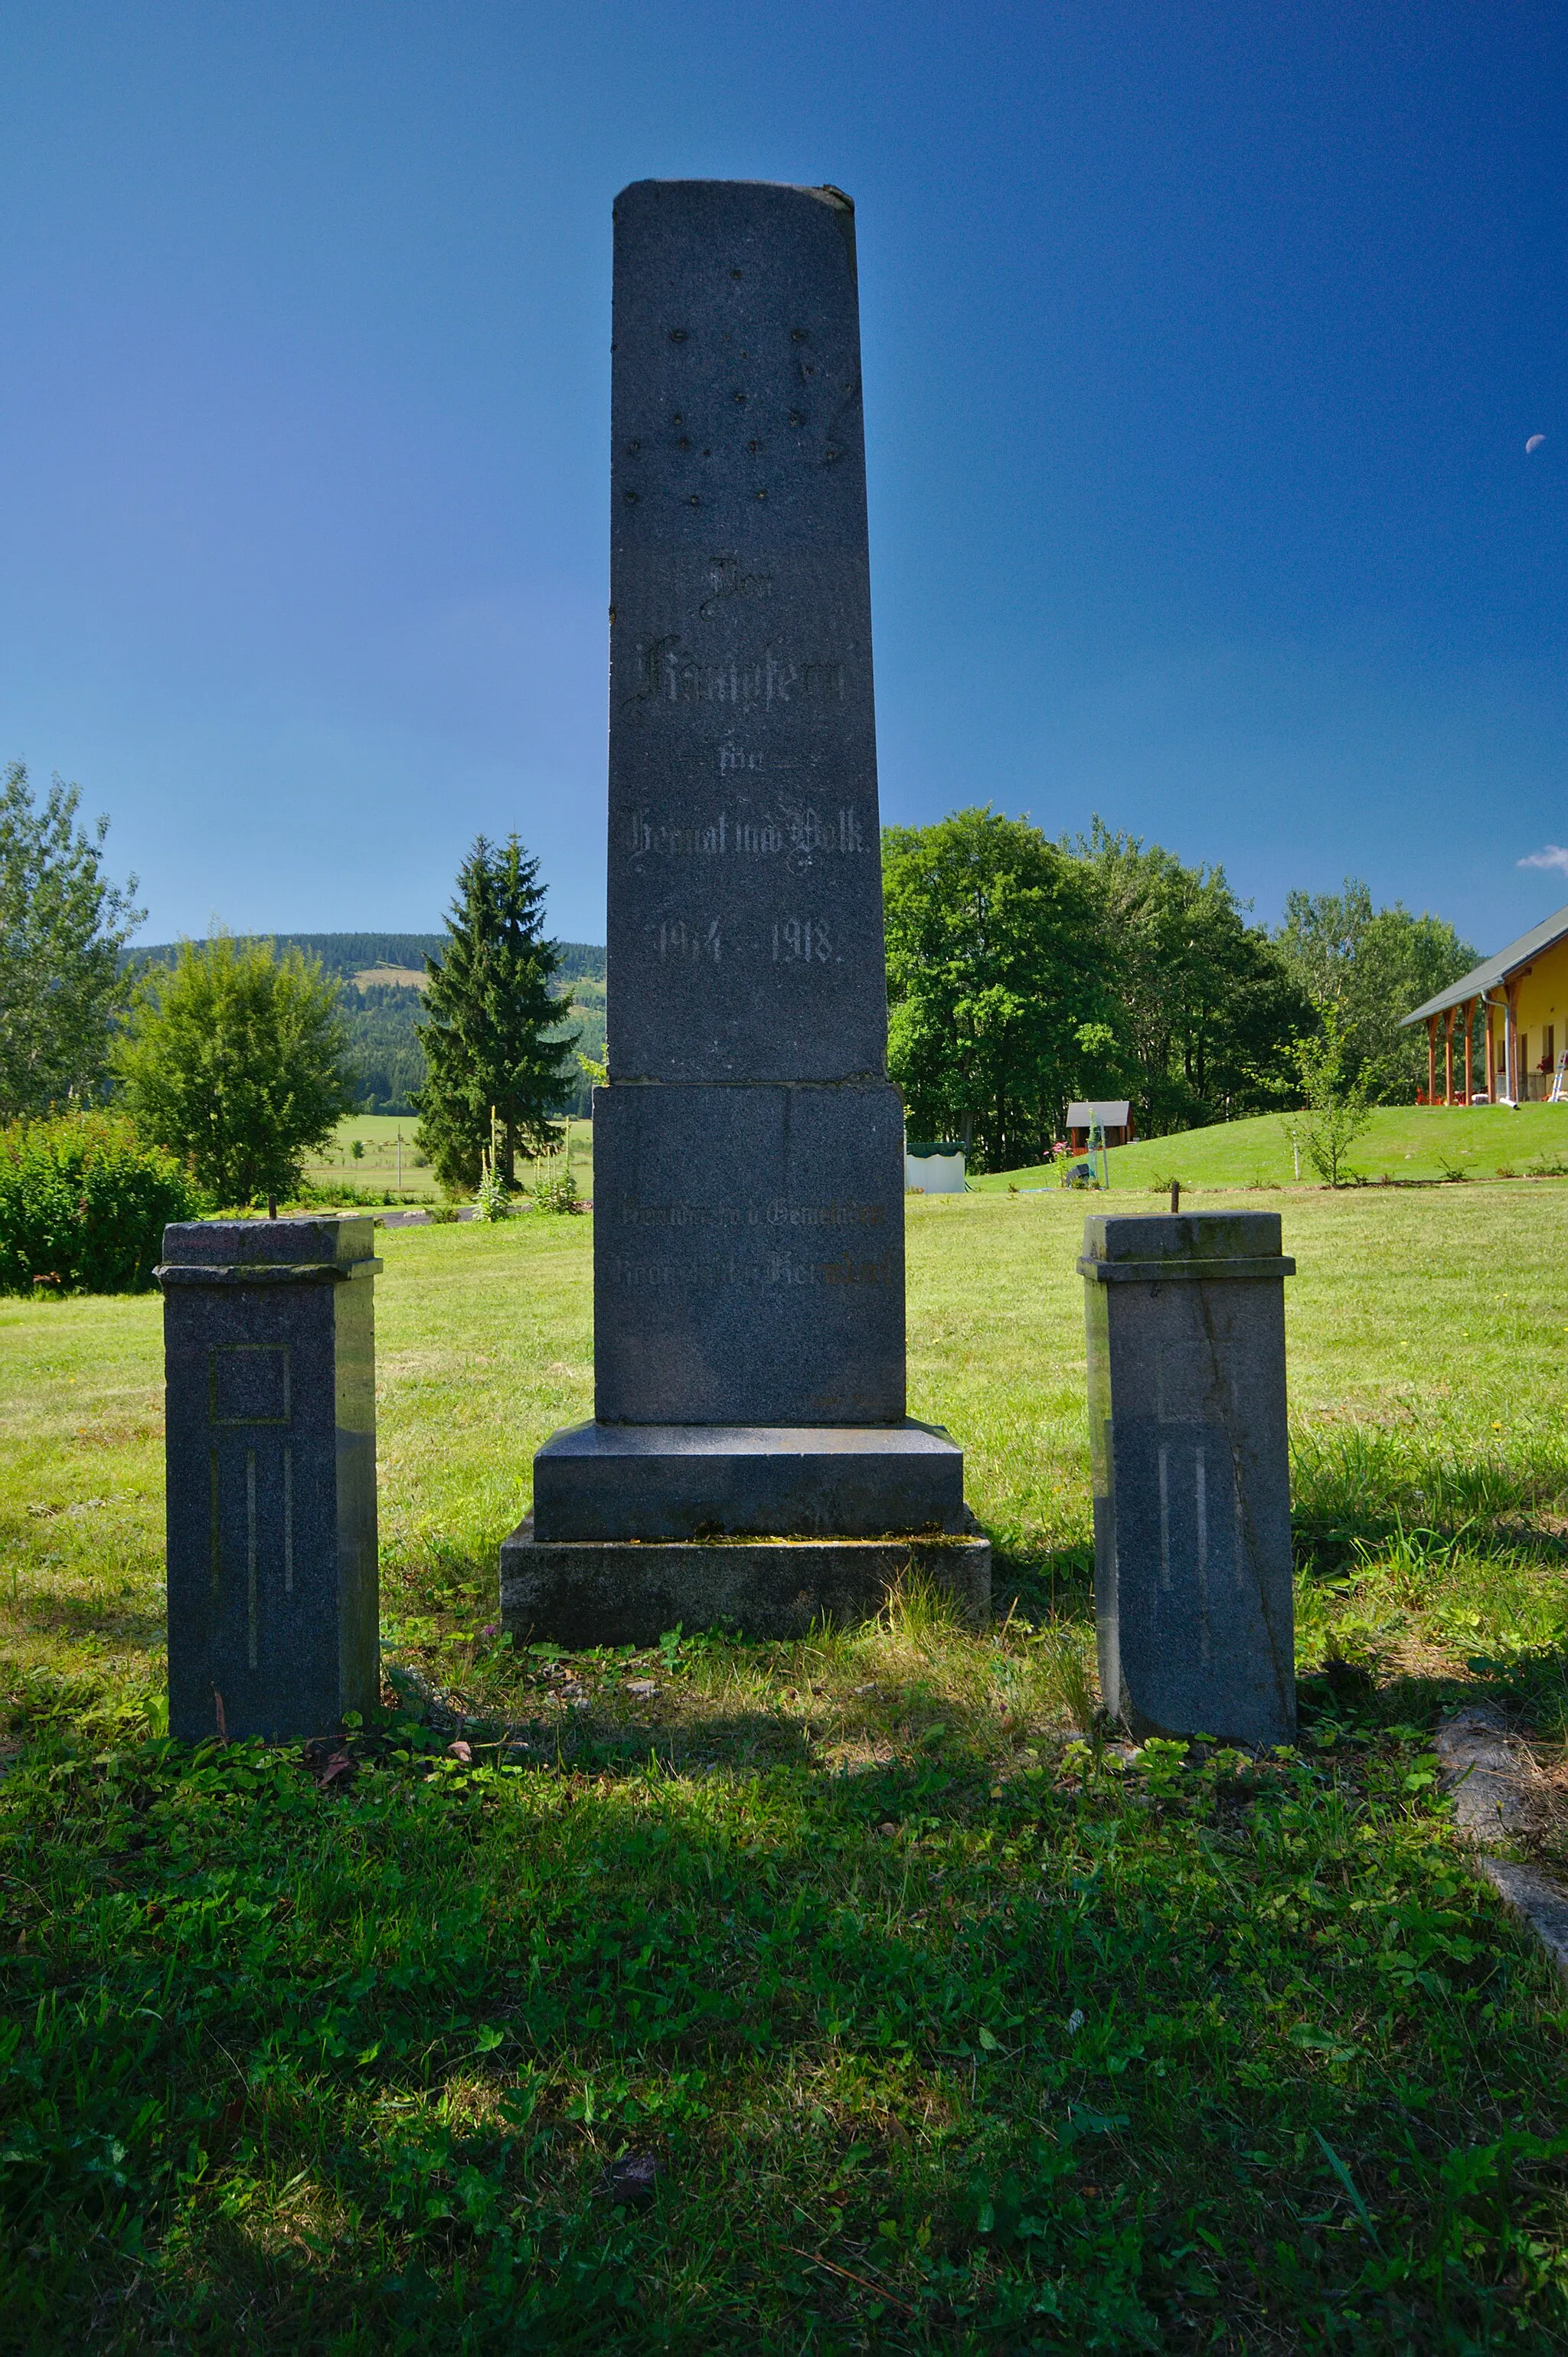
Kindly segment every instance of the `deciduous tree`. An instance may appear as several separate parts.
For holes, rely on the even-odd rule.
[[[1350,1147],[1370,1123],[1366,1070],[1355,1073],[1345,1024],[1332,1006],[1323,1007],[1319,1031],[1296,1042],[1295,1055],[1306,1112],[1294,1126],[1314,1168],[1327,1186],[1337,1188],[1351,1175],[1347,1158]]]
[[[1448,922],[1427,912],[1416,918],[1400,903],[1377,910],[1366,884],[1348,877],[1338,894],[1312,895],[1299,890],[1289,893],[1277,944],[1302,987],[1317,1006],[1335,1011],[1342,1028],[1347,1073],[1360,1082],[1369,1103],[1410,1103],[1427,1077],[1425,1032],[1400,1029],[1401,1017],[1458,979],[1477,963],[1477,954]]]
[[[904,1090],[910,1130],[918,1135],[963,1135],[984,1168],[996,1169],[1044,1156],[1062,1122],[1069,1096],[1091,1081],[1104,1059],[1104,1026],[1113,1029],[1115,1016],[1099,959],[1095,900],[1083,869],[1026,821],[1007,819],[986,808],[961,811],[929,827],[888,827],[882,837],[890,1019],[889,1071]]]
[[[35,802],[25,765],[13,761],[0,778],[0,1118],[96,1097],[104,1081],[116,1015],[128,994],[120,971],[120,952],[144,916],[133,904],[136,877],[119,888],[103,873],[103,847],[109,821],[101,817],[91,834],[76,823],[81,791],[55,778],[40,807]]]
[[[149,968],[139,982],[128,1028],[113,1057],[126,1104],[143,1135],[188,1159],[199,1183],[223,1205],[238,1206],[297,1188],[306,1154],[325,1146],[338,1118],[353,1103],[337,984],[323,974],[319,963],[292,949],[278,958],[270,941],[238,942],[221,932],[202,943],[182,942],[175,966]]]
[[[1257,1112],[1296,1081],[1293,1042],[1316,1024],[1313,1007],[1262,927],[1250,924],[1221,867],[1190,867],[1159,845],[1110,832],[1097,817],[1089,834],[1064,845],[1086,868],[1098,902],[1101,967],[1118,1003],[1122,1078],[1141,1133],[1156,1135]]]

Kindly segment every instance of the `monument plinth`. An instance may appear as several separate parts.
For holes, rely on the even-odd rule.
[[[596,1423],[554,1436],[535,1458],[535,1515],[502,1548],[502,1609],[508,1627],[569,1642],[639,1641],[672,1623],[727,1618],[757,1633],[787,1633],[824,1611],[871,1609],[912,1560],[981,1613],[989,1596],[989,1551],[962,1503],[962,1453],[942,1432],[906,1420],[902,1103],[886,1077],[886,1023],[854,211],[840,191],[753,183],[643,181],[615,205],[607,1028],[610,1086],[595,1092]]]

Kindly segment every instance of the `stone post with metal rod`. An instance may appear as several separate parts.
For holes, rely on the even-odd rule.
[[[158,1277],[165,1295],[169,1730],[181,1740],[308,1738],[338,1732],[347,1713],[372,1710],[380,1692],[374,1395],[373,1221],[349,1218],[178,1223],[166,1228]]]
[[[1094,1494],[1095,1584],[1100,1675],[1106,1711],[1135,1736],[1196,1736],[1263,1747],[1293,1740],[1296,1729],[1283,1279],[1295,1267],[1281,1252],[1280,1215],[1260,1211],[1090,1217],[1079,1267],[1086,1280],[1089,1401]]]

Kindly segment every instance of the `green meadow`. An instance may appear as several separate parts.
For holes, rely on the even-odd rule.
[[[323,1153],[306,1161],[303,1176],[306,1189],[328,1194],[355,1190],[373,1203],[406,1201],[412,1205],[440,1200],[440,1189],[414,1143],[418,1116],[357,1113],[342,1117]],[[585,1197],[592,1193],[592,1122],[574,1119],[571,1123],[573,1175]],[[535,1174],[557,1167],[548,1161],[535,1166],[525,1159],[519,1163],[518,1176],[524,1188],[531,1187]]]
[[[1367,1183],[1479,1179],[1568,1171],[1568,1104],[1534,1103],[1513,1109],[1498,1106],[1375,1107],[1368,1130],[1348,1150],[1348,1164],[1359,1178]],[[1286,1114],[1260,1116],[1131,1144],[1108,1152],[1111,1190],[1153,1191],[1167,1188],[1173,1176],[1191,1189],[1232,1189],[1317,1184],[1303,1146],[1298,1162],[1288,1132],[1300,1129],[1305,1116]],[[974,1178],[971,1185],[983,1191],[1057,1184],[1060,1174],[1047,1165]]]
[[[515,1651],[495,1631],[496,1545],[527,1506],[532,1449],[591,1405],[590,1217],[382,1232],[377,1302],[386,1709],[331,1769],[297,1748],[178,1749],[163,1737],[160,1303],[155,1297],[0,1303],[0,1615],[12,1747],[0,1792],[3,2349],[377,2351],[1537,2351],[1568,2341],[1567,1999],[1536,1953],[1466,1870],[1434,1779],[1433,1728],[1457,1698],[1493,1697],[1533,1727],[1545,1772],[1537,1850],[1568,1865],[1554,1795],[1568,1722],[1568,1319],[1563,1183],[1283,1192],[1304,1727],[1298,1749],[1264,1759],[1155,1743],[1131,1756],[1095,1729],[1079,1197],[987,1190],[909,1203],[910,1407],[964,1443],[972,1501],[997,1545],[998,1623],[977,1637],[910,1589],[875,1623],[769,1646],[674,1629],[647,1652]],[[1408,1124],[1490,1123],[1516,1140],[1536,1114],[1416,1113]]]

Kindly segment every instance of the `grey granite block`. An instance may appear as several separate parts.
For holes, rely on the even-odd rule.
[[[596,1415],[601,1422],[778,1425],[899,1423],[905,1413],[902,1107],[897,1091],[886,1083],[850,1088],[613,1086],[595,1092]]]
[[[913,1575],[942,1590],[970,1626],[983,1626],[990,1606],[991,1545],[978,1530],[943,1537],[723,1539],[699,1543],[549,1543],[536,1541],[527,1520],[502,1544],[500,1585],[502,1624],[517,1642],[547,1641],[575,1648],[603,1644],[651,1645],[669,1630],[722,1628],[753,1638],[799,1637],[822,1620],[854,1624],[875,1616],[899,1585]]]
[[[1173,1216],[1095,1216],[1087,1221],[1080,1269],[1085,1276],[1100,1670],[1106,1707],[1135,1735],[1208,1736],[1258,1746],[1292,1741],[1296,1727],[1283,1280],[1295,1264],[1282,1255],[1279,1214],[1219,1212]]]
[[[534,1457],[533,1529],[538,1541],[679,1540],[718,1535],[834,1534],[854,1538],[926,1531],[959,1534],[969,1527],[962,1497],[962,1452],[940,1428],[910,1422],[890,1426],[741,1427],[716,1426],[585,1424],[557,1432]]]
[[[165,1295],[168,1653],[171,1732],[182,1740],[306,1738],[337,1731],[346,1711],[370,1712],[380,1688],[374,1414],[373,1222],[350,1219],[182,1223],[166,1228],[159,1279]]]
[[[886,1073],[886,1009],[854,207],[839,192],[763,183],[642,180],[616,199],[612,392],[611,680],[607,1023],[612,1081],[832,1081]]]

